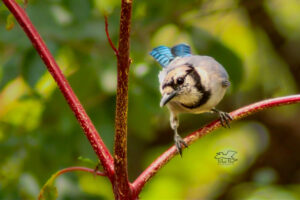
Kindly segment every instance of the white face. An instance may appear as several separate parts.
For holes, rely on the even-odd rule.
[[[186,65],[184,65],[175,68],[167,74],[161,86],[161,90],[163,97],[163,98],[167,96],[170,98],[165,100],[173,102],[175,101],[186,105],[192,105],[196,102],[201,98],[203,94],[201,92],[201,81],[200,77],[197,73],[194,68]]]

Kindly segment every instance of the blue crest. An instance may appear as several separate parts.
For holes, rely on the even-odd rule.
[[[172,54],[171,49],[165,46],[159,46],[155,48],[150,52],[150,54],[156,61],[160,63],[161,66],[162,64],[162,67],[166,67],[174,58],[174,56]]]
[[[179,44],[171,48],[171,50],[172,54],[176,57],[181,57],[190,56],[191,54],[191,49],[189,45],[183,44]]]

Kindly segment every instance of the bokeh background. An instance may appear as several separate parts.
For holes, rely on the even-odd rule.
[[[181,42],[190,44],[195,54],[210,55],[223,64],[229,73],[232,84],[223,101],[219,104],[218,108],[225,111],[231,111],[240,107],[263,99],[299,93],[300,83],[300,2],[296,0],[192,0],[179,1],[140,0],[134,1],[132,22],[131,55],[133,61],[130,72],[129,111],[129,174],[131,182],[158,156],[173,144],[173,133],[169,126],[169,112],[159,107],[160,96],[157,76],[161,68],[149,55],[150,50],[158,45],[172,46]],[[81,165],[95,168],[98,161],[84,134],[56,85],[22,30],[1,2],[0,7],[0,199],[35,199],[41,187],[53,173],[65,167]],[[177,156],[148,183],[140,195],[141,199],[280,199],[290,200],[300,199],[300,105],[292,105],[265,111],[232,123],[231,129],[220,129],[201,139],[184,151],[183,159]],[[108,13],[110,34],[114,43],[118,40],[120,0],[29,0],[26,10],[53,54],[110,150],[113,150],[114,122],[116,83],[116,59],[105,36],[103,12]],[[56,182],[60,199],[113,199],[112,191],[109,181],[105,178],[81,172],[62,175]],[[212,114],[193,115],[184,113],[181,117],[179,130],[182,136],[190,133],[217,118]],[[225,152],[229,150],[236,151],[237,161],[230,165],[219,165],[215,157],[218,152]]]

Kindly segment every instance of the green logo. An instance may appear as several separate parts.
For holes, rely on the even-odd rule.
[[[237,152],[232,150],[228,150],[225,154],[225,152],[218,152],[215,157],[215,159],[217,159],[219,165],[231,165],[235,163],[238,159],[234,157],[237,153]]]

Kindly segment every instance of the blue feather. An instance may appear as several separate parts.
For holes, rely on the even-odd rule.
[[[159,46],[155,48],[150,52],[150,55],[158,62],[163,66],[161,67],[166,67],[174,58],[173,53],[172,55],[171,49],[165,46]]]
[[[171,50],[172,54],[176,57],[181,57],[190,56],[191,54],[191,49],[189,45],[185,44],[179,44],[177,45],[172,47]]]

